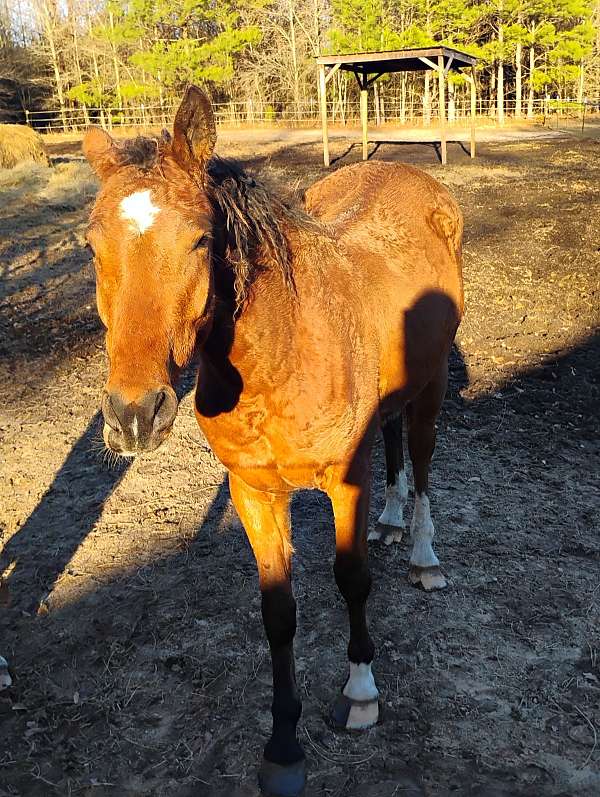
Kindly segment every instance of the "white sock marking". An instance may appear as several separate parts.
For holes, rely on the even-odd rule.
[[[120,204],[122,218],[130,222],[130,229],[137,234],[142,234],[153,225],[156,215],[160,212],[160,208],[154,205],[151,198],[151,192],[148,188],[148,190],[136,192],[124,198]]]
[[[439,561],[432,548],[432,542],[435,532],[430,513],[430,505],[429,500],[426,494],[416,494],[414,511],[411,523],[411,537],[413,540],[413,547],[410,559],[411,565],[415,565],[421,567],[426,567],[439,566]]]
[[[138,436],[138,421],[137,416],[134,416],[134,419],[131,425],[131,429],[133,438],[137,440]]]
[[[379,693],[371,670],[371,664],[362,663],[357,664],[350,662],[350,677],[343,690],[343,694],[347,697],[353,700],[364,701],[374,700],[378,698]]]
[[[9,673],[8,667],[8,663],[4,657],[0,655],[0,691],[9,688],[12,684],[12,679]]]
[[[384,510],[379,518],[378,522],[384,525],[392,526],[401,528],[405,527],[403,515],[403,509],[407,501],[408,495],[408,484],[405,469],[397,473],[395,483],[386,487],[386,502]]]

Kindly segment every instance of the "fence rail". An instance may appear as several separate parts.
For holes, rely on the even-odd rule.
[[[78,132],[93,123],[109,130],[120,127],[156,128],[170,126],[176,110],[175,103],[118,107],[78,107],[25,112],[26,123],[43,133],[66,132]],[[291,126],[320,125],[320,112],[316,100],[290,105],[279,103],[259,103],[249,100],[245,102],[217,103],[213,107],[217,124],[221,126],[264,125],[286,124]],[[586,114],[600,112],[600,98],[587,99],[583,102],[543,98],[521,103],[521,113],[517,113],[516,103],[512,101],[505,102],[504,115],[511,119],[543,118],[545,122],[556,117],[585,120]],[[435,100],[428,109],[422,102],[404,102],[398,97],[386,98],[380,96],[377,106],[374,101],[369,104],[369,124],[384,125],[390,123],[397,125],[426,126],[437,123],[438,107]],[[332,100],[327,103],[329,121],[333,124],[354,124],[360,120],[360,102]],[[462,124],[470,117],[470,103],[461,96],[456,99],[450,98],[446,104],[446,117],[449,123]],[[479,121],[499,122],[496,101],[477,100],[477,114]]]

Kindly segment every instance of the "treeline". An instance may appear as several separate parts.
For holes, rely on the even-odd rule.
[[[582,100],[600,94],[600,0],[313,0],[90,0],[0,0],[0,102],[12,89],[21,108],[80,108],[84,114],[98,108],[114,110],[143,105],[169,106],[188,81],[207,86],[216,102],[238,104],[251,114],[253,107],[300,117],[315,113],[318,92],[314,59],[318,54],[422,47],[441,42],[478,56],[478,95],[482,106],[501,116],[506,112],[531,115],[538,98]],[[390,77],[378,82],[377,114],[387,98],[388,105],[400,102],[403,110],[420,104],[427,116],[436,86],[425,74]],[[330,90],[334,106],[342,117],[357,95],[352,76],[338,72]],[[464,90],[460,75],[450,76],[450,103]]]

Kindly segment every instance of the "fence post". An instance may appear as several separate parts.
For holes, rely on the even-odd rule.
[[[25,109],[25,113],[26,125],[31,126],[30,123],[30,113],[28,109]]]

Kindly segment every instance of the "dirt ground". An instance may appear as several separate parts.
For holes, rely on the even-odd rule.
[[[452,583],[446,591],[428,595],[407,584],[409,544],[372,549],[373,591],[368,610],[377,651],[374,669],[384,704],[381,724],[362,735],[336,733],[327,722],[328,708],[346,676],[347,620],[332,574],[333,540],[331,509],[322,494],[302,493],[294,500],[295,588],[298,601],[297,670],[305,710],[298,730],[310,764],[307,794],[334,797],[600,795],[600,562],[598,469],[600,249],[600,142],[584,138],[487,143],[473,162],[457,144],[450,147],[450,166],[442,170],[430,145],[378,143],[373,157],[416,163],[450,186],[464,210],[467,313],[459,334],[434,463],[432,497],[438,554]],[[0,590],[0,652],[10,663],[14,686],[0,693],[0,795],[253,797],[256,767],[270,724],[270,666],[265,644],[252,554],[230,503],[223,470],[197,429],[191,410],[191,373],[174,433],[156,455],[125,465],[112,465],[103,454],[97,410],[105,371],[102,334],[95,310],[92,266],[82,238],[95,184],[72,144],[55,145],[53,167],[23,167],[0,176],[0,529],[2,586]],[[318,143],[230,141],[224,134],[219,152],[238,156],[287,194],[300,191],[322,175]],[[331,146],[336,168],[359,158],[359,145],[336,137]],[[372,520],[383,507],[382,445],[377,447]]]

